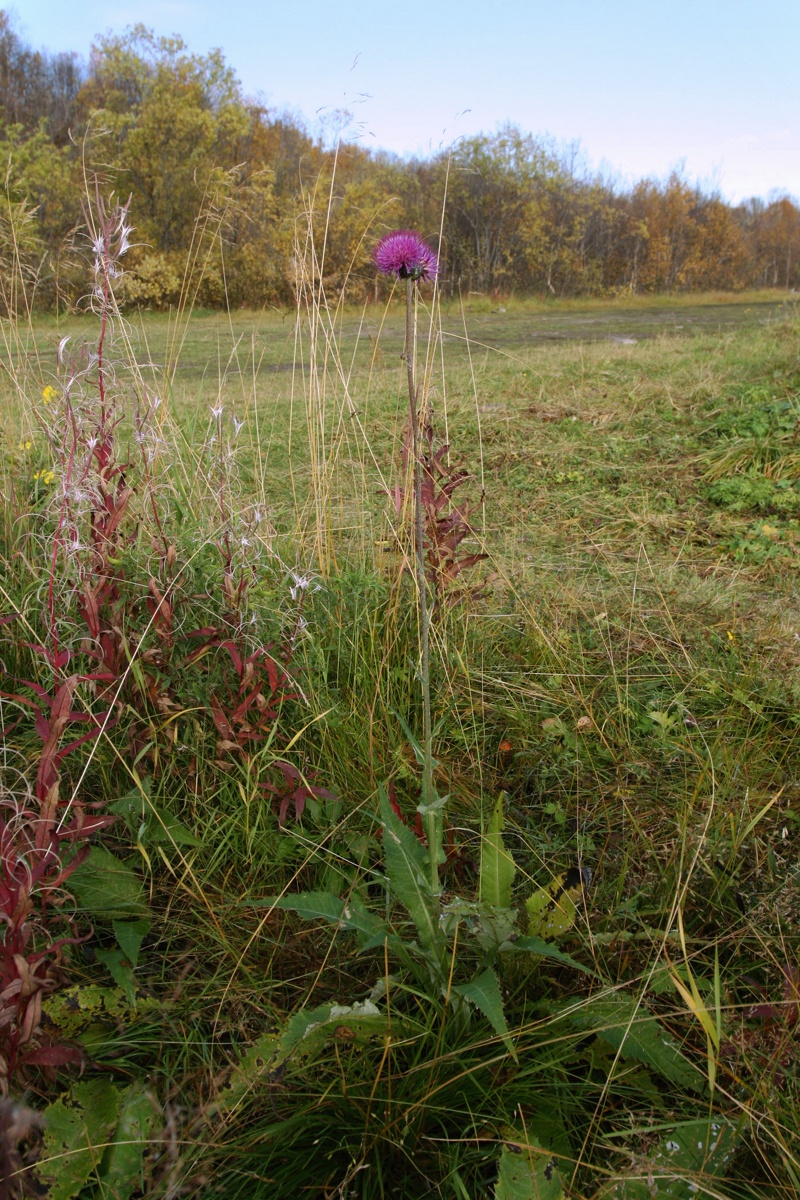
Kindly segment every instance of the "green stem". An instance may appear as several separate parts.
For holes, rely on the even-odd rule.
[[[406,338],[405,349],[408,381],[410,420],[414,469],[414,539],[420,639],[420,673],[423,701],[423,756],[422,805],[425,810],[425,825],[429,851],[431,884],[434,894],[439,894],[439,864],[442,858],[442,819],[440,810],[430,811],[436,797],[433,780],[433,761],[430,671],[430,610],[425,565],[424,534],[424,512],[422,490],[421,434],[417,401],[418,395],[416,380],[416,327],[415,280],[408,278],[406,284]]]

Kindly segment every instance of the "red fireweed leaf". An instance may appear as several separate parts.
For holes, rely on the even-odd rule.
[[[271,692],[274,696],[279,686],[279,678],[277,666],[271,657],[266,657],[265,663]]]
[[[78,1048],[64,1045],[52,1045],[23,1052],[17,1061],[19,1065],[46,1066],[54,1067],[67,1066],[80,1066],[84,1061],[84,1052]]]
[[[47,701],[49,707],[52,702],[50,693],[36,682],[23,679],[19,681],[22,686],[28,687],[36,693],[42,701]]]
[[[306,786],[301,786],[294,791],[293,796],[295,808],[295,814],[298,819],[302,816],[310,790]]]
[[[217,730],[223,739],[230,741],[234,741],[236,736],[228,720],[217,699],[212,694],[210,707],[213,722]]]
[[[238,723],[244,720],[245,717],[256,701],[261,692],[261,683],[258,683],[241,701],[231,715],[231,721]]]
[[[240,680],[243,674],[244,668],[240,652],[232,640],[229,639],[220,643],[220,648],[226,650],[230,656]]]

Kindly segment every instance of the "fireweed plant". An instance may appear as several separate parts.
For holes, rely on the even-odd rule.
[[[118,985],[131,997],[139,944],[151,926],[137,876],[98,844],[98,834],[119,833],[123,823],[164,822],[148,799],[175,712],[197,711],[217,735],[216,754],[243,771],[267,747],[267,764],[255,786],[283,825],[291,809],[300,818],[308,798],[330,798],[330,792],[309,782],[312,775],[274,753],[277,724],[282,705],[298,698],[290,676],[290,661],[305,624],[302,609],[314,580],[286,569],[271,548],[268,525],[259,508],[239,516],[228,493],[236,473],[236,441],[242,422],[223,428],[222,409],[214,410],[206,474],[215,499],[211,531],[202,541],[215,556],[217,586],[206,585],[201,625],[193,628],[187,589],[193,559],[179,561],[165,475],[166,442],[159,424],[161,400],[140,378],[125,379],[118,348],[128,337],[113,294],[132,235],[127,204],[106,203],[98,191],[86,213],[93,274],[86,306],[98,323],[96,340],[77,344],[63,336],[56,349],[55,383],[43,387],[34,417],[53,468],[36,471],[20,527],[47,571],[36,594],[39,622],[21,610],[0,615],[0,629],[19,630],[20,668],[3,672],[4,763],[12,752],[11,736],[30,725],[37,742],[34,778],[13,789],[0,777],[0,1095],[27,1085],[34,1070],[84,1065],[85,1054],[42,1023],[44,1002],[71,981],[70,953],[95,937],[92,924],[114,911],[114,889],[128,889],[133,901],[122,901],[113,930],[119,948],[96,951]],[[261,641],[247,594],[255,578],[276,564],[292,581],[287,636],[279,641]],[[118,763],[131,762],[121,779],[135,785],[129,803],[116,808],[93,789],[99,745],[105,743]],[[125,412],[131,381],[136,398],[134,410]],[[144,558],[145,581],[135,578]]]

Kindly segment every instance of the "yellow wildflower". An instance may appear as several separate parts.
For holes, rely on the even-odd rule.
[[[42,392],[42,398],[46,405],[50,403],[57,397],[57,390],[50,385],[47,385]]]
[[[32,446],[32,441],[28,440],[18,442],[18,450],[29,450]]]

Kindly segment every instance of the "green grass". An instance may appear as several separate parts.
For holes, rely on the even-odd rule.
[[[270,750],[245,762],[219,748],[219,735],[202,711],[210,689],[224,687],[224,654],[175,682],[176,707],[149,710],[149,731],[126,744],[127,713],[87,765],[86,792],[112,801],[131,788],[131,771],[151,777],[153,808],[180,821],[188,840],[131,822],[105,838],[144,877],[152,925],[136,971],[139,1009],[85,1030],[95,1063],[121,1081],[147,1079],[165,1137],[145,1160],[143,1193],[241,1196],[491,1197],[503,1143],[536,1138],[559,1155],[570,1196],[644,1196],[632,1183],[605,1184],[655,1152],[659,1130],[712,1113],[742,1125],[735,1154],[712,1194],[733,1197],[796,1196],[800,1177],[796,1029],[747,1014],[753,1004],[782,1001],[785,968],[798,965],[800,804],[798,547],[800,539],[798,322],[792,308],[755,297],[554,305],[468,300],[444,315],[429,374],[436,429],[471,470],[475,542],[490,557],[470,575],[490,577],[487,594],[439,614],[433,640],[437,775],[456,849],[444,875],[447,895],[476,896],[481,833],[499,791],[507,792],[505,839],[518,867],[515,902],[576,864],[593,871],[583,911],[558,945],[597,975],[515,956],[500,970],[508,1025],[518,1033],[518,1065],[477,1011],[470,1022],[377,949],[363,954],[329,926],[251,904],[284,891],[331,891],[383,912],[377,788],[391,778],[405,813],[415,808],[420,773],[404,727],[421,728],[414,611],[384,487],[396,481],[404,417],[401,311],[343,312],[313,347],[291,314],[196,315],[182,328],[159,316],[131,319],[129,345],[141,367],[127,376],[118,338],[120,390],[129,409],[147,385],[163,397],[157,486],[182,568],[177,593],[184,634],[218,614],[220,530],[251,530],[254,506],[262,515],[247,602],[257,640],[285,639],[296,617],[285,567],[313,574],[295,654],[297,693],[281,710],[278,741],[310,781],[336,793],[280,828],[262,784],[270,780]],[[50,379],[58,337],[95,336],[86,319],[17,331],[7,359],[19,386],[5,396],[4,591],[37,631],[47,562],[32,475],[50,462],[30,407]],[[407,1028],[395,1045],[336,1033],[313,1063],[300,1055],[278,1074],[255,1068],[234,1104],[217,1100],[242,1054],[305,1006],[362,1002],[381,979]],[[570,1021],[560,1007],[606,989],[642,998],[693,1064],[695,1082],[665,1078],[651,1059],[617,1057],[613,1040]],[[715,1094],[705,1091],[707,1036],[668,977],[672,971],[720,1013]],[[93,942],[70,953],[70,980],[111,986],[91,946],[114,946],[101,920]],[[7,735],[4,788],[36,762],[36,738],[24,723]],[[220,475],[211,407],[243,422],[238,451]],[[147,589],[150,533],[131,543],[127,567],[132,597]],[[9,625],[0,649],[9,676],[41,671]],[[464,932],[464,962],[479,961]]]

